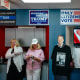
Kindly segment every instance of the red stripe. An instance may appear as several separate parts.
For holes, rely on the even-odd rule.
[[[46,30],[46,37],[45,35],[46,39],[46,46],[44,50],[45,58],[47,60],[49,60],[49,26],[45,26]]]
[[[80,11],[74,11],[74,15],[80,15]]]
[[[74,19],[74,22],[80,22],[80,19]]]

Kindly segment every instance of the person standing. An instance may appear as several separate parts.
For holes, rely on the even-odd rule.
[[[27,52],[25,57],[27,61],[27,66],[26,70],[27,74],[26,72],[27,76],[27,80],[40,80],[41,68],[42,63],[44,60],[45,59],[43,50],[41,48],[39,42],[38,44],[38,39],[34,38],[35,39],[32,39],[31,47],[30,48]]]
[[[23,63],[24,65],[23,56],[22,54],[23,52],[22,46],[21,48],[19,43],[16,39],[12,39],[11,42],[11,48],[9,48],[5,56],[6,59],[8,59],[7,68],[7,80],[22,80],[22,76],[21,78],[22,74],[21,74]]]
[[[71,51],[70,47],[64,44],[63,45],[64,39],[63,35],[59,35],[58,38],[58,45],[55,45],[54,49],[53,50],[51,58],[52,60],[52,71],[54,75],[54,80],[69,80],[69,72],[70,64],[72,61]]]

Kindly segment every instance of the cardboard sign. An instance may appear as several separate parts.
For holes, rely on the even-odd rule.
[[[1,6],[3,6],[7,8],[8,9],[10,9],[10,2],[7,0],[1,0]]]

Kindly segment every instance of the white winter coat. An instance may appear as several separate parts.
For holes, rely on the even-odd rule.
[[[22,65],[24,64],[23,55],[22,53],[23,53],[23,49],[21,47],[16,47],[16,46],[14,47],[14,53],[13,54],[11,54],[12,48],[9,48],[5,56],[6,59],[8,59],[8,63],[7,63],[7,73],[8,73],[11,62],[11,57],[13,57],[13,61],[14,61],[14,63],[16,66],[19,72],[21,72],[22,71]],[[17,54],[16,56],[15,54]],[[16,53],[14,54],[14,53]]]

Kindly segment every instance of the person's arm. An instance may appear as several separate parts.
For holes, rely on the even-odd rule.
[[[28,56],[26,58],[28,61],[30,59],[32,55]]]
[[[41,62],[41,59],[40,59],[36,57],[33,58],[33,59],[38,61]]]
[[[16,55],[20,55],[24,52],[23,51],[22,47],[16,47],[15,45],[14,50],[14,54]]]
[[[29,60],[30,59],[32,55],[29,55],[30,51],[30,50],[29,48],[25,56],[25,60]]]
[[[45,59],[44,53],[42,49],[40,54],[39,57],[39,58],[34,56],[34,58],[32,59],[39,61],[39,62],[43,62]]]
[[[54,47],[52,52],[51,59],[53,60],[54,59],[55,47]]]
[[[73,64],[73,61],[71,53],[71,48],[69,46],[69,50],[67,51],[69,51],[70,61],[70,65],[72,68]]]
[[[5,55],[6,60],[7,59],[15,56],[14,52],[12,55],[9,48]]]
[[[70,61],[70,66],[73,67],[74,67],[74,61],[73,59],[71,63]]]

